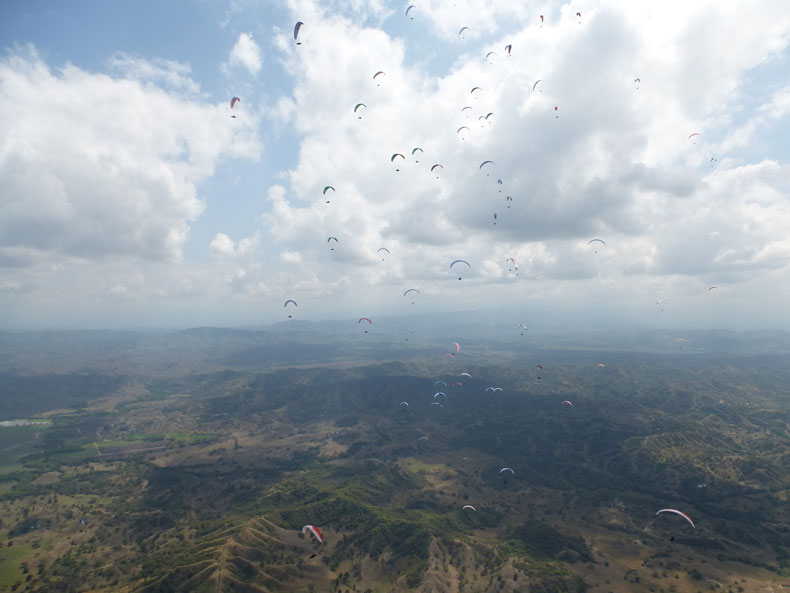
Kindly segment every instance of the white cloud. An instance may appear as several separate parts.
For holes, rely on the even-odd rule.
[[[210,244],[211,253],[217,257],[232,257],[235,253],[235,244],[225,233],[218,233]]]
[[[241,258],[250,255],[255,252],[260,242],[260,235],[256,232],[254,235],[240,240],[236,243],[224,233],[218,233],[211,242],[209,247],[213,256],[217,258]]]
[[[110,69],[121,78],[147,82],[157,85],[194,94],[199,93],[199,86],[191,77],[191,68],[187,65],[175,61],[162,59],[146,60],[119,51],[109,59]]]
[[[766,136],[776,136],[789,111],[787,81],[754,74],[788,57],[790,14],[781,0],[759,0],[744,19],[743,7],[714,1],[653,3],[595,0],[579,8],[563,0],[537,3],[424,0],[407,16],[383,2],[290,0],[288,23],[278,24],[272,43],[281,58],[266,81],[233,82],[245,110],[229,127],[227,97],[218,106],[207,105],[189,68],[181,63],[114,55],[109,76],[68,66],[53,74],[37,55],[12,54],[0,63],[0,263],[5,266],[4,295],[74,294],[90,291],[100,300],[123,287],[115,300],[149,297],[168,303],[256,311],[294,297],[303,318],[363,310],[412,311],[401,297],[405,287],[420,288],[419,308],[476,308],[493,301],[605,315],[605,309],[658,315],[657,299],[666,302],[665,318],[695,320],[711,303],[698,297],[712,284],[720,285],[719,311],[765,294],[788,295],[788,154],[772,154]],[[234,188],[223,204],[222,218],[200,227],[200,262],[181,260],[190,225],[203,212],[202,183],[212,177],[221,161],[223,177],[212,180],[215,194]],[[258,116],[281,164],[296,154],[289,171],[225,167],[224,157],[258,158]],[[223,72],[237,65],[256,75],[262,68],[262,54],[251,33],[241,33]],[[257,234],[244,225],[258,212],[234,210],[249,193],[269,187]],[[465,258],[473,265],[459,283],[450,261]],[[244,19],[251,4],[237,2],[232,19]],[[297,47],[290,28],[297,19],[305,22]],[[597,251],[587,242],[594,236],[607,240]],[[466,40],[457,36],[460,26],[471,27]],[[380,246],[392,252],[382,262]],[[518,276],[506,259],[517,260]],[[137,271],[144,281],[129,283]]]
[[[178,262],[191,224],[205,208],[196,186],[213,173],[217,162],[222,156],[256,159],[261,148],[252,123],[229,126],[226,105],[213,105],[181,97],[181,89],[191,93],[198,87],[185,78],[189,69],[161,63],[149,64],[140,59],[115,58],[115,65],[134,78],[119,78],[86,71],[69,64],[54,73],[30,47],[0,60],[0,144],[0,265],[25,266],[70,258],[91,259],[126,257]],[[154,83],[163,78],[179,90],[169,93]]]
[[[569,293],[575,280],[631,290],[635,279],[724,276],[740,283],[772,269],[786,269],[784,225],[790,224],[781,196],[786,186],[766,162],[749,173],[713,145],[749,98],[740,87],[747,72],[788,47],[790,21],[779,2],[764,1],[756,22],[744,28],[741,10],[715,2],[638,7],[613,0],[586,6],[580,23],[571,4],[551,3],[543,9],[502,1],[486,7],[460,1],[450,10],[445,2],[421,2],[413,17],[430,21],[435,44],[449,44],[462,53],[441,77],[429,74],[420,62],[410,65],[404,41],[335,14],[311,23],[310,35],[296,51],[291,43],[280,43],[285,67],[297,83],[288,109],[278,111],[301,135],[299,164],[290,172],[290,190],[273,189],[271,209],[264,217],[270,239],[302,254],[302,267],[321,262],[318,273],[336,277],[340,270],[353,274],[357,285],[397,286],[416,281],[456,293],[447,264],[458,256],[475,261],[462,286],[479,300],[492,284],[514,283],[503,262],[508,255],[519,259],[519,281],[538,279],[553,284],[544,294]],[[783,114],[784,96],[780,91],[762,111]],[[586,241],[595,236],[605,237],[610,245],[595,255]],[[378,266],[375,249],[385,244],[394,257]],[[458,27],[465,25],[476,31],[464,43],[457,38]],[[389,156],[397,151],[408,156],[396,172]],[[477,167],[485,159],[496,161],[488,176]],[[330,204],[324,204],[321,187],[334,185]],[[330,234],[341,241],[331,253],[325,242]],[[464,141],[455,133],[460,124],[471,128]],[[359,120],[352,108],[358,101],[367,104]],[[709,164],[713,149],[722,156],[716,169]],[[702,130],[702,140],[688,141],[689,132]],[[439,180],[427,170],[439,161]],[[378,69],[387,72],[382,81],[371,80]],[[501,50],[508,42],[514,44],[510,58]],[[409,151],[422,146],[419,164]],[[499,53],[487,62],[484,57],[490,48]],[[537,92],[531,92],[536,79],[544,80]],[[493,111],[491,122],[477,118]],[[545,11],[544,27],[535,16]],[[730,194],[738,183],[745,191]]]
[[[236,43],[230,52],[229,63],[232,66],[241,66],[245,68],[252,74],[257,74],[260,70],[262,66],[262,58],[261,49],[255,41],[251,33],[241,33]]]

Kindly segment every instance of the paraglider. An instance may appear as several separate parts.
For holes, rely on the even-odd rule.
[[[429,437],[427,436],[422,436],[418,438],[418,441],[422,441],[425,440],[425,441],[429,440]]]
[[[358,110],[361,108],[367,108],[366,104],[362,103],[359,103],[355,105],[354,109],[354,113],[358,113]],[[358,114],[358,119],[362,119],[362,118],[361,114]]]
[[[295,42],[296,40],[296,45],[301,45],[301,42],[298,41],[298,36],[301,29],[304,23],[300,21],[298,21],[295,25],[293,34]]]
[[[716,286],[711,286],[708,288],[708,292],[710,292],[714,290],[718,290],[718,287]]]
[[[386,77],[386,73],[382,71],[377,71],[373,76],[373,80],[375,80],[381,75],[385,75]],[[380,86],[380,82],[376,84],[378,85],[376,86]]]
[[[290,299],[288,300],[286,300],[283,306],[285,308],[287,308],[289,304],[293,304],[294,307],[298,307],[297,303],[294,300]],[[288,318],[292,318],[292,315],[288,315]]]
[[[688,136],[689,141],[690,140],[695,137],[700,136],[700,133],[696,132],[694,132]],[[696,140],[695,139],[693,143],[696,144]]]
[[[405,161],[405,157],[403,154],[399,153],[394,153],[391,157],[391,162],[394,162],[397,157],[399,157],[403,160]],[[399,171],[399,167],[395,169],[396,172]]]
[[[415,8],[415,5],[411,4],[413,5],[409,5],[406,9],[405,14],[406,15],[408,16],[411,10]],[[413,16],[410,16],[410,20],[413,20]]]
[[[453,344],[456,350],[456,353],[460,352],[460,344],[457,342],[453,342]]]
[[[471,379],[471,375],[468,373],[465,372],[458,375],[460,376],[458,377],[463,376]]]
[[[390,251],[386,248],[384,247],[380,247],[377,251],[377,253],[385,252],[390,255],[391,255]],[[384,259],[382,256],[381,261],[384,261]]]
[[[634,79],[634,82],[636,86],[636,90],[637,90],[641,87],[638,86],[641,84],[641,79],[638,77]]]
[[[486,54],[485,59],[487,60],[492,56],[497,56],[496,52],[492,51],[491,51]],[[494,62],[490,62],[488,63],[492,63]]]
[[[240,98],[236,96],[233,96],[230,102],[230,108],[233,109],[236,103],[240,101]]]
[[[573,403],[568,400],[565,400],[561,402],[561,405],[567,405],[571,407],[573,407]]]
[[[461,135],[461,139],[465,139],[465,133],[463,134],[461,134],[462,130],[466,130],[468,133],[469,129],[467,126],[462,126],[458,128],[457,133]]]
[[[470,106],[466,106],[461,109],[462,114],[465,111],[469,110],[470,112],[473,108]],[[466,117],[468,118],[468,113]]]
[[[543,80],[539,79],[533,85],[532,89],[533,93],[535,91],[537,86]],[[542,89],[541,91],[538,92],[542,92]]]
[[[577,22],[581,23],[581,13],[579,12],[577,12],[576,15],[579,19],[579,21]]]
[[[485,165],[489,164],[493,165],[496,164],[492,161],[488,160],[484,161],[479,165],[479,170],[482,170]],[[491,175],[489,174],[491,173],[486,173],[487,176]]]
[[[469,269],[471,269],[471,266],[467,261],[460,259],[454,261],[450,264],[450,268],[452,269],[454,265],[461,263],[466,264]],[[460,280],[463,278],[459,275],[458,280]]]
[[[404,409],[409,407],[409,403],[405,401],[401,401],[399,405]]]
[[[438,164],[434,164],[431,168],[430,171],[433,172],[438,168],[444,169],[443,165],[436,163]],[[436,179],[439,179],[439,175],[437,173]]]
[[[482,91],[481,87],[476,86],[471,89],[470,94],[475,95],[473,94],[477,91],[478,92]]]
[[[467,504],[462,507],[462,510],[471,509],[471,510],[476,512],[476,508],[474,506],[470,505]]]
[[[316,538],[319,543],[323,543],[323,536],[320,530],[314,525],[309,524],[304,526],[301,530],[302,534],[310,533]]]
[[[512,49],[512,44],[507,44],[504,49],[507,54],[507,57],[510,57]]]
[[[339,242],[337,238],[332,236],[331,236],[327,239],[327,243],[329,243],[333,240],[336,244],[337,243]],[[334,247],[331,247],[330,250],[333,251],[334,251]]]
[[[404,297],[411,293],[421,294],[419,290],[415,288],[411,288],[404,291],[403,295]],[[414,303],[414,301],[412,301],[412,306]]]
[[[606,246],[606,242],[604,240],[597,238],[595,238],[588,241],[588,245],[595,243],[599,243],[605,246]],[[598,254],[597,249],[593,252]]]
[[[445,387],[447,387],[447,383],[441,380],[437,380],[436,382],[435,380],[434,386],[441,385]]]
[[[528,329],[526,325],[524,324],[518,324],[515,326],[524,330],[521,333],[522,337],[524,334],[524,332],[528,331]]]
[[[370,325],[372,325],[372,322],[369,318],[365,317],[364,317],[359,319],[358,324],[360,324],[364,321],[368,321],[366,322]],[[368,332],[367,328],[364,332],[366,335]]]
[[[328,185],[323,188],[322,195],[326,196],[327,191],[331,189],[334,193],[336,191],[334,187],[330,185]],[[324,202],[328,204],[331,203],[328,199]]]
[[[411,151],[413,157],[418,150],[421,153],[425,152],[421,149],[422,148],[416,147]],[[415,158],[415,163],[418,163],[419,161],[420,160]]]
[[[666,508],[660,510],[656,512],[656,517],[661,513],[666,513],[664,512],[673,513],[679,515],[685,519],[691,524],[692,528],[695,528],[695,525],[691,518],[686,514],[676,509]]]
[[[462,39],[466,39],[465,38],[463,35],[464,31],[469,31],[469,27],[465,26],[459,30],[458,35],[461,36]]]
[[[452,388],[459,387],[463,386],[463,383],[459,382],[456,382],[452,384]]]
[[[560,117],[558,115],[558,106],[555,105],[554,109],[555,113],[555,118],[556,118]]]

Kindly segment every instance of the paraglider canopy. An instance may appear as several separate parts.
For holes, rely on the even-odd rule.
[[[460,259],[453,261],[450,265],[451,270],[455,264],[461,263],[466,264],[469,269],[471,269],[471,265],[465,260]],[[459,275],[458,280],[460,280],[463,278]]]
[[[310,533],[316,538],[319,543],[323,543],[323,536],[320,530],[314,525],[309,524],[304,526],[301,531],[303,535],[304,534]]]
[[[300,21],[298,21],[295,25],[293,34],[294,38],[297,42],[297,45],[301,45],[301,42],[298,41],[298,37],[300,31],[304,23]]]
[[[393,153],[391,157],[391,162],[394,162],[397,157],[399,157],[404,160],[405,160],[405,156],[403,154],[399,153]],[[396,172],[399,171],[399,167],[395,169]]]
[[[691,524],[692,528],[695,528],[695,525],[691,518],[686,514],[676,509],[666,508],[660,510],[656,512],[656,516],[662,513],[673,513],[679,515],[685,519]]]
[[[235,96],[233,97],[232,98],[230,104],[231,109],[233,109],[236,103],[240,101],[240,98],[236,96]]]

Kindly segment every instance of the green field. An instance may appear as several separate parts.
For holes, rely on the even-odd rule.
[[[790,363],[770,356],[685,356],[669,363],[663,353],[556,349],[505,359],[492,343],[463,369],[472,376],[456,387],[458,369],[409,361],[288,366],[216,368],[208,373],[202,364],[170,374],[136,375],[137,390],[101,401],[78,412],[55,414],[50,425],[0,428],[0,591],[52,591],[205,591],[387,593],[430,590],[452,593],[659,593],[713,590],[758,593],[787,584],[790,565],[790,471]],[[694,518],[696,529],[678,517],[654,514],[665,506],[683,509]],[[300,532],[303,525],[315,524],[325,533],[322,545]],[[448,383],[441,407],[433,405],[437,379]],[[494,396],[485,389],[491,384],[504,388]],[[35,575],[26,583],[21,562]],[[514,467],[515,475],[499,473],[503,466]],[[546,366],[537,378],[533,362]],[[97,445],[114,454],[98,455]]]

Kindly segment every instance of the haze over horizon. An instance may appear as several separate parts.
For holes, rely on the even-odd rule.
[[[781,0],[762,0],[745,7],[718,2],[639,4],[618,0],[513,3],[436,0],[392,5],[385,2],[191,2],[172,4],[83,1],[68,4],[11,0],[0,8],[0,329],[256,327],[293,319],[313,321],[405,316],[446,312],[485,323],[521,323],[541,329],[712,328],[790,330],[790,142],[790,14]]]

